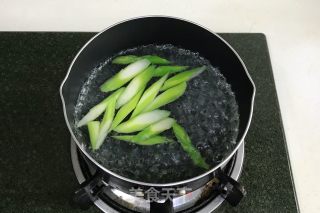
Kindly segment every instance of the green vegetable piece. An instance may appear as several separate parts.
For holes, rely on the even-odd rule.
[[[91,144],[92,147],[96,147],[96,142],[98,137],[99,131],[100,122],[98,121],[91,121],[87,123],[87,124],[89,135],[90,140]]]
[[[152,103],[142,111],[145,112],[152,111],[152,110],[160,108],[160,107],[172,102],[176,100],[183,95],[185,91],[187,86],[186,82],[184,82],[167,90],[162,93],[156,97]]]
[[[115,117],[112,124],[111,130],[112,130],[117,126],[126,118],[128,114],[134,110],[140,98],[144,91],[144,88],[143,88],[136,94],[134,98],[133,98],[126,104],[120,108]]]
[[[99,148],[102,144],[110,131],[110,128],[114,117],[115,111],[115,107],[117,99],[117,97],[114,98],[114,99],[110,101],[105,112],[103,119],[100,125],[98,138],[97,139],[96,145],[97,146],[93,147],[93,150],[99,149]]]
[[[166,79],[167,79],[168,75],[166,75],[164,76],[150,86],[143,94],[136,107],[131,116],[131,118],[132,118],[139,114],[152,102],[159,92],[159,91]]]
[[[111,136],[114,138],[118,140],[126,141],[129,142],[133,142],[133,140],[132,140],[135,135],[118,135],[114,136]]]
[[[142,131],[137,134],[133,139],[135,141],[143,141],[148,139],[166,130],[170,129],[175,122],[176,121],[172,118],[166,118],[164,119],[159,121],[149,126]]]
[[[130,64],[142,59],[146,59],[150,61],[153,64],[157,64],[161,65],[170,64],[171,62],[165,59],[155,55],[147,55],[139,57],[134,55],[129,55],[125,56],[119,56],[115,58],[112,62],[112,63],[117,64]]]
[[[176,123],[174,123],[173,126],[173,130],[176,137],[180,143],[183,149],[187,152],[189,156],[192,160],[194,164],[205,169],[209,169],[209,166],[202,157],[200,153],[193,145],[189,137],[183,127]]]
[[[140,57],[148,60],[153,64],[155,64],[164,65],[172,63],[166,59],[160,57],[155,55],[147,55]]]
[[[169,111],[161,110],[155,110],[153,111],[141,114],[133,118],[132,118],[125,122],[118,125],[114,130],[115,131],[119,133],[130,133],[134,132],[139,131],[154,123],[167,117],[171,114],[170,113]]]
[[[146,140],[137,142],[136,143],[140,145],[153,145],[167,143],[173,142],[174,141],[167,138],[168,137],[160,136],[154,136]]]
[[[116,106],[117,110],[119,108],[130,101],[141,89],[145,87],[152,77],[155,66],[150,66],[144,71],[135,77],[129,84],[124,91],[120,96],[117,102]]]
[[[111,136],[114,138],[118,140],[121,140],[129,142],[140,145],[153,145],[167,143],[173,142],[173,141],[165,137],[157,135],[158,136],[154,136],[146,140],[141,141],[137,141],[133,139],[136,136],[132,135],[120,135],[118,136]]]
[[[105,111],[108,104],[115,96],[119,96],[124,90],[124,88],[121,88],[119,89],[110,95],[101,102],[89,110],[89,112],[77,123],[77,127],[80,127],[86,124],[91,121],[92,121],[98,117]]]
[[[149,66],[150,63],[151,62],[146,59],[141,59],[129,65],[128,66],[121,70],[115,75],[109,79],[103,84],[100,86],[100,90],[103,92],[107,92],[115,90],[119,88],[125,84],[133,78],[143,71]]]
[[[83,126],[89,122],[94,120],[95,119],[104,112],[105,108],[106,110],[107,103],[99,103],[99,104],[90,109],[88,113],[77,123],[77,127],[79,127]]]
[[[188,68],[188,66],[160,66],[155,69],[154,74],[155,77],[159,77],[163,76],[167,74],[171,74],[179,72],[184,70]]]
[[[202,66],[202,67],[195,68],[187,71],[185,71],[174,76],[170,78],[165,82],[160,91],[162,91],[167,90],[167,89],[177,85],[183,82],[185,82],[197,76],[203,72],[206,68],[206,66]]]
[[[130,64],[140,59],[138,58],[140,57],[138,57],[134,55],[126,55],[124,56],[119,56],[112,60],[112,63],[115,64]]]

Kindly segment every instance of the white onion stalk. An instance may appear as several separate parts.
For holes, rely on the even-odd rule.
[[[111,100],[116,96],[119,96],[124,90],[124,88],[121,88],[119,89],[110,95],[101,102],[89,110],[89,112],[77,123],[77,127],[80,127],[88,123],[89,122],[94,120],[102,114],[106,109],[106,108],[110,101]]]
[[[98,137],[99,131],[100,122],[98,121],[91,121],[89,122],[88,122],[87,126],[88,128],[89,136],[92,148],[95,147],[96,147],[96,142]]]
[[[114,99],[110,101],[105,112],[103,119],[100,125],[99,132],[96,143],[96,147],[92,147],[93,149],[94,150],[99,149],[100,145],[101,146],[109,132],[115,113],[115,107],[117,99],[115,97]]]
[[[135,97],[131,99],[128,103],[121,107],[117,113],[112,123],[111,130],[112,130],[122,122],[135,108],[144,90],[144,88],[136,94]]]
[[[189,81],[191,79],[197,76],[203,72],[206,68],[206,66],[202,66],[186,71],[182,72],[170,78],[166,81],[161,89],[161,91],[162,91],[166,90],[183,82]]]
[[[167,74],[151,85],[143,94],[136,107],[131,116],[131,118],[134,117],[139,114],[152,102],[159,92],[159,91],[163,84],[166,80],[168,76],[168,74]]]
[[[120,96],[117,102],[116,107],[117,109],[122,106],[128,102],[143,88],[144,88],[152,77],[153,75],[153,71],[155,68],[155,66],[150,66],[141,73],[134,78],[128,85],[124,91]]]
[[[158,121],[158,122],[151,125],[140,132],[133,138],[133,140],[138,141],[143,141],[148,139],[166,130],[170,129],[175,122],[176,121],[172,118],[165,118],[165,119]]]
[[[160,108],[160,107],[172,102],[176,100],[183,95],[185,91],[187,86],[186,82],[184,82],[167,90],[162,93],[155,98],[153,102],[146,107],[143,111],[145,112],[152,111],[152,110]]]
[[[115,128],[114,131],[121,133],[130,133],[134,132],[139,131],[154,123],[167,117],[171,114],[170,113],[169,111],[161,110],[155,110],[153,111],[141,114],[123,123],[122,123]]]
[[[144,70],[150,65],[150,61],[146,59],[141,59],[129,65],[123,69],[121,70],[115,75],[111,78],[106,81],[105,83],[100,86],[101,91],[103,92],[107,92],[115,90],[119,88],[128,82],[133,78]]]

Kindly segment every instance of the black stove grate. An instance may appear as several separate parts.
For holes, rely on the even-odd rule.
[[[84,175],[85,179],[91,179],[94,174],[97,170],[98,168],[93,165],[77,148],[77,153],[78,159],[82,174]],[[180,211],[178,212],[181,213],[188,213],[195,212],[201,209],[210,203],[221,194],[216,190],[213,189],[219,187],[215,186],[206,197],[200,199],[193,207]],[[100,195],[99,193],[99,198],[109,206],[114,209],[120,212],[127,213],[140,213],[135,211],[134,211],[123,206],[109,198],[106,193],[101,193]],[[232,171],[233,171],[234,167],[237,157],[237,153],[236,153],[227,164],[223,169],[223,171],[225,174],[230,176]],[[93,170],[91,167],[95,167]],[[222,187],[224,186],[219,186],[220,187],[224,188]]]

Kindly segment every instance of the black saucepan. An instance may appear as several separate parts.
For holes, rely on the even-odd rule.
[[[159,189],[162,187],[187,187],[194,190],[204,185],[213,178],[219,175],[221,165],[225,164],[235,153],[241,144],[248,130],[252,114],[255,91],[255,86],[247,71],[245,66],[239,55],[235,51],[229,44],[216,34],[198,25],[185,20],[169,17],[152,16],[132,19],[116,24],[99,33],[86,43],[73,60],[66,76],[61,86],[60,90],[66,122],[72,136],[80,151],[88,160],[99,168],[99,172],[94,178],[94,184],[90,183],[84,187],[92,187],[100,182],[119,188],[124,191],[128,191],[133,187],[140,187],[144,189],[152,187]],[[197,176],[184,180],[166,183],[162,183],[144,182],[140,180],[134,180],[111,171],[98,163],[88,150],[86,145],[87,139],[76,134],[74,125],[75,119],[75,108],[81,88],[88,77],[92,69],[108,58],[122,50],[147,44],[171,44],[198,53],[217,67],[230,85],[235,95],[235,99],[238,105],[239,120],[238,135],[236,139],[236,143],[219,164]]]

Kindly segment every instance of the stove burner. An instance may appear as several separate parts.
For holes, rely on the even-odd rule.
[[[186,191],[181,191],[182,196],[172,198],[175,213],[176,212],[183,212],[187,213],[192,212],[205,213],[212,212],[220,206],[225,199],[221,194],[213,189],[218,182],[215,178],[204,186],[196,190],[186,194]],[[147,200],[123,192],[110,186],[104,182],[105,186],[98,199],[94,203],[98,208],[107,213],[128,212],[150,212],[150,205]],[[87,161],[83,155],[78,150],[75,142],[71,139],[71,155],[73,167],[78,181],[80,184],[95,174],[96,168],[91,162]],[[226,174],[235,180],[238,180],[241,172],[244,158],[244,143],[242,143],[235,155],[225,164],[221,168],[224,172]]]

